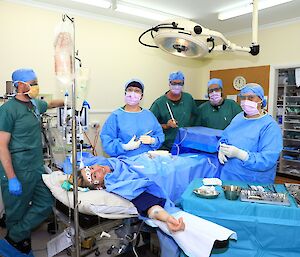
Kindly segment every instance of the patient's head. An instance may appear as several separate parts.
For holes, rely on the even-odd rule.
[[[91,189],[98,189],[103,188],[105,187],[104,182],[104,178],[106,174],[111,172],[111,170],[109,166],[103,166],[97,164],[90,166],[86,166],[86,167],[78,171],[78,186],[81,187],[87,187]],[[72,184],[73,180],[72,175],[69,180]]]

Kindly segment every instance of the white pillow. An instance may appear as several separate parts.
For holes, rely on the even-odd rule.
[[[125,218],[135,216],[137,215],[137,210],[131,202],[117,195],[108,192],[104,190],[91,190],[87,192],[78,192],[78,209],[80,213],[92,215],[97,215],[104,218],[115,219]],[[43,180],[55,198],[67,206],[73,208],[73,192],[68,192],[61,187],[61,184],[67,179],[67,175],[60,171],[56,171],[49,174],[43,174]]]

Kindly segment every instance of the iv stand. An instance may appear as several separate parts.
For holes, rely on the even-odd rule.
[[[77,169],[77,145],[76,126],[75,105],[76,105],[75,84],[75,25],[74,18],[70,18],[68,15],[64,14],[62,18],[63,22],[64,22],[67,17],[72,23],[73,27],[73,41],[74,39],[73,49],[72,68],[72,72],[74,75],[72,86],[72,141],[72,163],[73,185],[73,200],[74,206],[73,204],[74,210],[74,222],[75,236],[74,234],[75,240],[75,255],[76,257],[80,257],[80,238],[79,233],[78,202],[78,192]]]

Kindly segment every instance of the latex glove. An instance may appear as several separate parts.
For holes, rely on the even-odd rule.
[[[144,135],[140,136],[140,139],[141,143],[146,144],[154,144],[155,142],[155,138],[152,137],[148,135]]]
[[[218,154],[218,158],[220,163],[223,164],[228,161],[227,160],[227,159],[224,153],[219,150]]]
[[[12,178],[8,180],[9,186],[9,193],[13,195],[18,196],[22,194],[22,186],[18,179],[15,177]]]
[[[178,122],[176,120],[170,119],[169,121],[168,119],[167,126],[170,128],[174,128],[178,127],[177,124]]]
[[[140,147],[141,141],[139,140],[136,141],[136,136],[135,134],[127,144],[122,144],[123,149],[127,151],[132,150],[134,150]]]
[[[228,157],[230,158],[234,158],[235,157],[243,161],[244,161],[248,160],[249,156],[247,152],[232,145],[222,144],[220,144],[220,148],[219,153],[220,151]]]

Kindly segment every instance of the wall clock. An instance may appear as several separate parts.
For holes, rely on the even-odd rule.
[[[236,90],[240,90],[244,87],[246,83],[246,79],[242,76],[238,76],[234,78],[233,82],[233,86]]]

